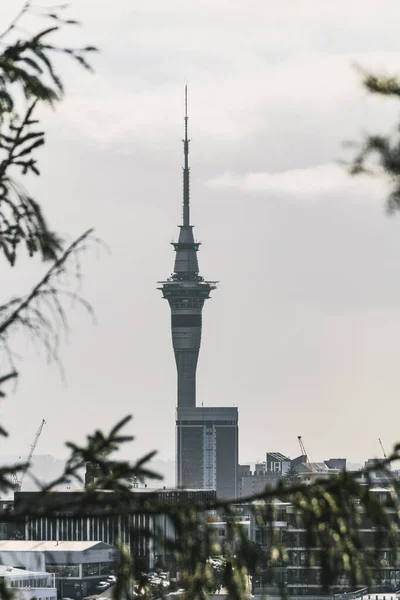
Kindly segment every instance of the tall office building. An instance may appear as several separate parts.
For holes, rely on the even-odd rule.
[[[178,408],[176,428],[177,440],[177,478],[178,486],[196,489],[213,489],[217,491],[217,496],[221,498],[235,498],[237,494],[238,468],[238,411],[236,407],[199,407],[195,408]]]
[[[176,254],[173,274],[166,280],[161,282],[163,297],[168,300],[171,311],[171,321],[172,339],[177,371],[177,431],[176,450],[177,486],[182,488],[197,488],[216,489],[219,497],[235,497],[236,491],[238,452],[238,408],[196,408],[196,372],[202,332],[202,312],[205,301],[216,287],[216,281],[206,281],[199,273],[197,254],[200,243],[194,240],[193,227],[190,222],[189,148],[187,102],[187,88],[185,88],[183,195],[183,217],[178,240],[172,244]]]

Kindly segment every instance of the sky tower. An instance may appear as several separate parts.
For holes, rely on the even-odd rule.
[[[188,136],[187,85],[185,88],[183,195],[183,218],[178,240],[172,244],[176,253],[173,273],[167,280],[160,282],[163,297],[168,300],[171,311],[172,340],[177,370],[176,452],[176,483],[178,488],[197,489],[216,489],[218,497],[235,498],[237,489],[238,439],[238,411],[236,407],[210,407],[196,407],[196,371],[202,332],[202,312],[205,300],[210,297],[210,292],[217,287],[215,281],[206,281],[200,276],[197,255],[200,244],[194,240],[193,227],[190,223],[189,141]]]
[[[185,86],[184,149],[183,186],[183,218],[178,240],[172,244],[176,253],[174,271],[168,279],[162,282],[161,290],[164,298],[168,300],[171,311],[171,321],[172,339],[177,369],[178,384],[177,388],[177,406],[191,408],[196,407],[196,370],[201,341],[202,323],[202,312],[204,301],[210,297],[210,293],[216,286],[216,282],[206,281],[200,276],[197,255],[201,243],[194,241],[193,227],[190,223],[190,183],[187,99],[187,86]]]

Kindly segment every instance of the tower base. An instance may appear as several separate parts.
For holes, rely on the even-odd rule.
[[[238,409],[234,407],[204,407],[188,408],[182,407],[177,409],[176,430],[176,449],[177,465],[176,482],[178,488],[199,489],[215,489],[218,498],[233,499],[237,497],[238,466]]]

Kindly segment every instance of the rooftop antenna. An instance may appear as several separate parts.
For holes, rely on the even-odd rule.
[[[187,83],[185,86],[185,100],[184,133],[185,135],[183,140],[184,146],[184,157],[183,180],[183,227],[189,227],[190,221],[189,198],[189,162],[188,158],[189,154],[189,149],[188,128],[188,102]]]

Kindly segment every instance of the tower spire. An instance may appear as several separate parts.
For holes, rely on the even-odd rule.
[[[184,128],[184,133],[185,135],[183,140],[184,146],[184,157],[183,180],[183,226],[187,228],[190,224],[190,215],[189,198],[190,194],[189,189],[189,150],[188,127],[188,104],[187,83],[185,86],[185,105]]]

